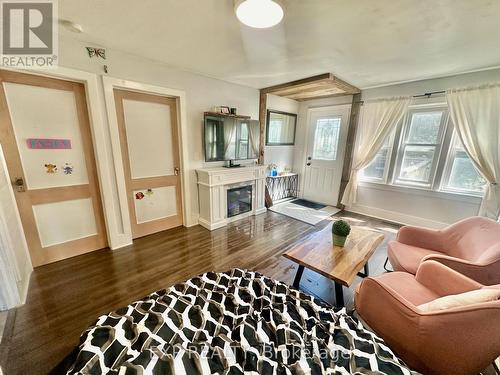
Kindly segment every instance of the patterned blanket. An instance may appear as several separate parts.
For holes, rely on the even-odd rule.
[[[117,311],[101,316],[95,324],[82,334],[77,357],[67,374],[232,374],[413,374],[377,336],[367,330],[344,310],[336,312],[328,305],[285,284],[257,273],[235,269],[224,273],[207,273],[166,289],[158,291]]]

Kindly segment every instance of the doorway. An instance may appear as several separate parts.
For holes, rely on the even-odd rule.
[[[168,97],[119,89],[113,89],[114,94],[122,157],[132,233],[133,239],[164,230],[183,225],[182,202],[182,194],[180,174],[180,162],[176,99]]]
[[[106,247],[107,241],[93,147],[84,85],[80,83],[22,73],[0,70],[0,141],[3,145],[7,167],[14,187],[15,196],[32,262],[35,267]]]
[[[350,105],[344,105],[321,108],[309,109],[306,151],[306,158],[304,170],[303,198],[310,201],[332,206],[336,206],[338,200],[348,131],[350,111]]]

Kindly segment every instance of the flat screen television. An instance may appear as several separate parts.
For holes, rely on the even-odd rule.
[[[223,116],[205,115],[204,120],[204,140],[205,162],[236,160],[257,159],[259,152],[259,138],[260,130],[259,121],[235,117]]]

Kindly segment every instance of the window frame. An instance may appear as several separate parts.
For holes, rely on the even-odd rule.
[[[446,158],[443,170],[442,177],[439,187],[439,190],[443,192],[456,194],[476,196],[477,197],[483,197],[485,190],[485,188],[481,191],[468,190],[450,187],[449,183],[453,166],[456,156],[456,150],[455,143],[460,140],[457,131],[453,129],[449,147]],[[479,171],[476,172],[482,176]],[[464,148],[464,152],[467,153]]]
[[[400,125],[401,129],[399,136],[399,140],[396,157],[392,174],[392,184],[397,186],[410,187],[415,187],[432,190],[436,185],[436,183],[441,177],[438,172],[443,150],[445,149],[445,145],[450,135],[448,129],[450,125],[448,107],[441,104],[436,105],[414,106],[410,106],[408,111]],[[402,178],[400,175],[404,157],[405,151],[408,146],[434,147],[434,154],[430,171],[429,178],[426,182]],[[409,142],[408,139],[411,129],[411,122],[414,114],[421,113],[437,112],[438,111],[442,112],[438,136],[436,143],[421,143]]]

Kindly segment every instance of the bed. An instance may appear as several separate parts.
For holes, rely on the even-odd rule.
[[[283,283],[250,271],[234,269],[223,273],[209,272],[163,290],[155,292],[123,308],[100,317],[97,322],[83,333],[67,374],[232,374],[415,374],[380,339],[344,310],[336,311],[323,302]]]

